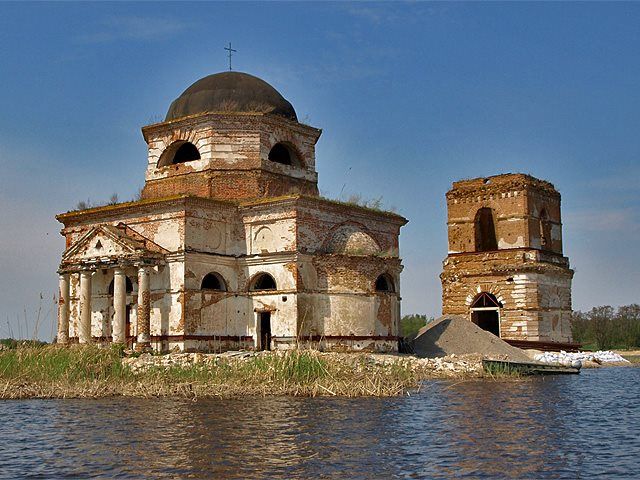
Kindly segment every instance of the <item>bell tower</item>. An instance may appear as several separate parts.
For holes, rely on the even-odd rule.
[[[142,199],[163,198],[178,195],[190,195],[230,201],[298,194],[318,196],[315,147],[322,130],[299,123],[293,106],[270,85],[257,77],[237,72],[224,72],[205,77],[189,87],[171,105],[164,122],[143,127],[142,132],[148,147],[148,161]]]
[[[567,343],[572,341],[569,321],[571,313],[571,282],[573,275],[568,258],[563,256],[560,208],[560,195],[551,183],[523,174],[505,174],[491,177],[454,182],[453,187],[447,194],[449,252],[444,262],[441,276],[443,293],[443,314],[458,314],[468,318],[479,326],[507,340],[531,342],[550,342]]]

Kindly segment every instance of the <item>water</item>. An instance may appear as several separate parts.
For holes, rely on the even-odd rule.
[[[227,400],[124,399],[0,401],[0,478],[78,478],[101,477],[130,478],[462,478],[640,478],[640,368],[611,368],[585,371],[578,376],[545,377],[521,382],[427,382],[417,396],[390,399],[278,398]]]

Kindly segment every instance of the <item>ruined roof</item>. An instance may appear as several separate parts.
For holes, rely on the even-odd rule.
[[[173,101],[167,113],[165,121],[169,121],[191,115],[208,112],[258,112],[274,114],[297,122],[297,115],[292,105],[273,87],[261,79],[246,73],[236,72],[222,72],[205,77],[195,82],[182,93],[177,99]]]
[[[544,192],[549,195],[559,197],[560,195],[552,183],[539,179],[527,174],[517,173],[507,173],[498,175],[456,181],[446,195],[448,199],[467,197],[476,197],[479,195],[512,191],[524,191],[529,189],[533,189]]]

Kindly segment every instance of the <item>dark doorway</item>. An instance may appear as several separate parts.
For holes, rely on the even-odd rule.
[[[499,312],[503,305],[497,298],[495,295],[487,292],[480,292],[475,298],[471,305],[471,318],[474,323],[484,330],[488,331],[496,336],[500,336],[500,317]]]
[[[259,350],[271,350],[271,313],[269,312],[259,312],[260,330],[260,339],[258,347]]]
[[[500,336],[499,321],[499,314],[498,310],[477,310],[472,312],[472,321],[482,329],[487,331],[497,336]]]

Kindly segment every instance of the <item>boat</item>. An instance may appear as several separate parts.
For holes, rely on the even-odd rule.
[[[579,374],[581,366],[576,367],[557,364],[549,364],[537,362],[524,362],[501,360],[483,359],[483,368],[487,373],[496,374],[540,375],[569,374]]]

